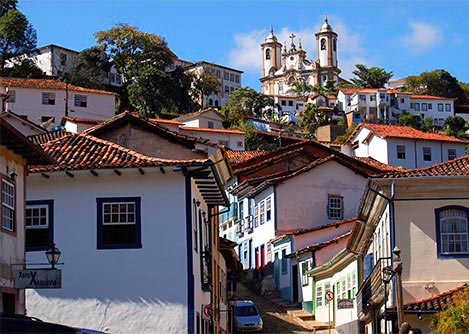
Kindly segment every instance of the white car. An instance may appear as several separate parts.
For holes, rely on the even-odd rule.
[[[249,300],[243,301],[235,301],[234,311],[235,327],[238,332],[259,332],[263,330],[263,322],[261,318],[260,314],[253,302]]]

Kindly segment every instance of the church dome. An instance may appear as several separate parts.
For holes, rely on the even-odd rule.
[[[277,38],[274,34],[273,32],[273,28],[271,24],[270,28],[270,32],[268,36],[266,37],[265,42],[266,43],[272,43],[277,42]]]
[[[320,32],[328,32],[332,31],[332,27],[329,25],[327,16],[326,16],[325,20],[322,26],[321,27]]]

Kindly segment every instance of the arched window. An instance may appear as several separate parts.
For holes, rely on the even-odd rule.
[[[266,59],[267,60],[271,59],[271,51],[270,49],[266,49],[265,55]]]
[[[209,106],[212,106],[213,104],[213,100],[211,99],[209,99]]]
[[[337,47],[337,41],[335,38],[333,41],[333,50],[336,51]]]
[[[215,100],[215,106],[218,107],[219,105],[219,104],[218,100]]]
[[[326,39],[324,38],[322,38],[320,42],[321,44],[321,50],[326,50]]]
[[[469,236],[468,213],[469,210],[466,208],[454,206],[456,207],[445,207],[437,210],[437,226],[438,250],[439,255],[443,255],[464,254],[469,255]]]

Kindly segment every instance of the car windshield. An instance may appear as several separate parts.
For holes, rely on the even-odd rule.
[[[235,309],[235,315],[238,316],[254,316],[258,315],[258,313],[255,307],[253,306],[237,306]]]

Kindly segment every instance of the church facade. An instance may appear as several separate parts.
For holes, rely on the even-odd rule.
[[[316,60],[307,59],[306,51],[302,48],[301,40],[299,41],[298,48],[295,44],[295,34],[290,34],[291,42],[288,50],[286,43],[282,46],[278,41],[271,26],[269,34],[261,45],[262,53],[262,76],[260,79],[262,86],[262,93],[274,97],[275,101],[281,106],[283,116],[287,116],[287,121],[295,121],[296,115],[301,110],[304,105],[304,101],[302,101],[294,90],[294,82],[303,82],[313,86],[318,84],[325,86],[328,81],[339,82],[339,75],[341,72],[338,66],[337,53],[338,53],[337,42],[338,35],[332,29],[326,16],[324,23],[316,34],[316,40],[317,56]]]

